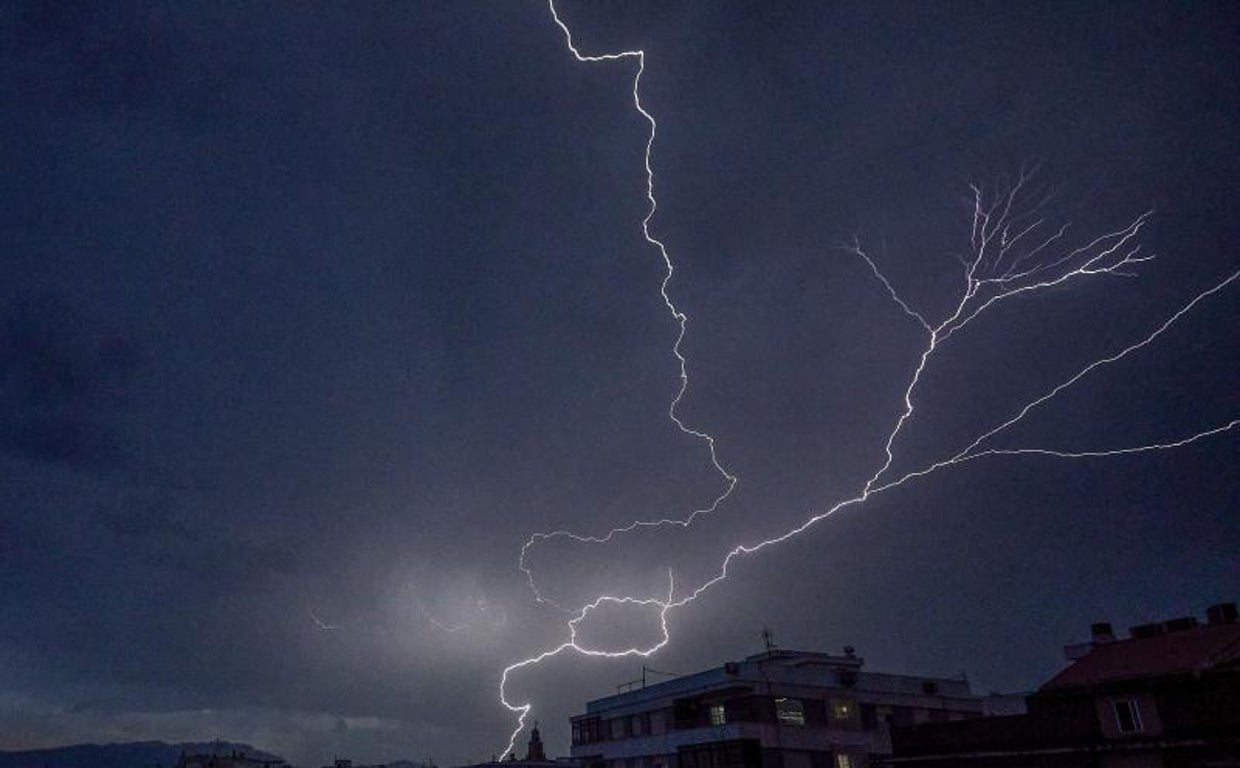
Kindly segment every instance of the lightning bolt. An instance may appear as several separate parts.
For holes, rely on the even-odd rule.
[[[307,612],[317,627],[321,630],[330,631],[339,629],[339,625],[330,624],[323,621],[311,608],[307,607]]]
[[[668,593],[666,599],[604,596],[571,610],[545,596],[539,589],[527,559],[531,548],[542,542],[565,538],[584,543],[605,543],[617,536],[640,528],[668,526],[689,527],[698,517],[712,513],[730,496],[739,481],[719,460],[715,438],[705,431],[686,424],[677,412],[689,387],[688,362],[680,349],[688,328],[688,315],[673,302],[667,290],[676,270],[666,245],[651,234],[650,223],[659,208],[654,192],[654,174],[651,157],[657,133],[657,121],[641,102],[640,86],[645,67],[645,52],[641,49],[586,56],[575,46],[571,30],[558,14],[553,0],[548,0],[548,9],[553,21],[563,33],[566,47],[579,63],[594,63],[635,60],[637,64],[631,90],[634,108],[649,125],[643,160],[646,179],[646,196],[649,206],[641,225],[644,240],[658,250],[666,271],[659,289],[662,300],[677,324],[677,333],[671,350],[678,366],[679,386],[667,409],[668,417],[679,431],[704,443],[712,466],[723,480],[723,490],[708,504],[693,510],[685,517],[635,521],[598,536],[583,536],[567,530],[535,533],[522,545],[518,563],[537,602],[550,605],[571,617],[567,619],[568,640],[559,646],[510,665],[503,670],[499,688],[500,704],[518,716],[517,724],[501,754],[509,754],[523,729],[532,703],[514,704],[508,700],[506,692],[509,676],[517,670],[535,665],[570,650],[583,655],[616,658],[631,656],[649,657],[669,642],[666,616],[674,604],[675,580],[672,571],[668,572]],[[645,649],[636,647],[614,652],[583,647],[577,643],[577,627],[594,611],[604,605],[640,605],[658,609],[661,632],[659,641]]]
[[[1133,278],[1138,266],[1155,258],[1142,253],[1136,239],[1153,212],[1143,213],[1126,225],[1077,246],[1068,245],[1069,224],[1048,225],[1043,210],[1053,195],[1033,185],[1036,170],[1022,169],[1014,181],[1001,180],[989,195],[980,185],[972,185],[970,251],[959,258],[964,278],[959,300],[940,322],[933,322],[906,301],[857,239],[843,249],[863,261],[899,310],[917,324],[926,337],[902,396],[902,406],[884,442],[882,462],[856,493],[810,516],[777,536],[735,546],[723,558],[716,574],[677,599],[674,575],[669,568],[666,598],[603,595],[577,608],[562,607],[540,592],[527,559],[532,546],[563,537],[583,543],[606,543],[618,535],[643,527],[690,526],[697,517],[714,512],[729,497],[739,480],[719,463],[712,435],[684,424],[676,411],[688,388],[687,362],[679,349],[687,328],[687,316],[674,305],[666,290],[675,270],[665,245],[650,233],[649,225],[657,209],[651,155],[658,125],[640,100],[640,81],[645,68],[645,51],[633,50],[586,56],[574,45],[571,32],[549,0],[550,16],[563,33],[567,48],[578,62],[593,63],[636,60],[632,89],[634,107],[650,125],[644,160],[650,209],[641,224],[644,237],[661,254],[667,270],[659,291],[680,328],[672,351],[679,364],[680,386],[667,411],[676,428],[706,443],[713,465],[725,481],[725,490],[709,504],[680,519],[638,520],[593,537],[562,530],[533,534],[522,547],[518,564],[538,602],[556,607],[566,614],[567,641],[503,668],[499,686],[499,703],[517,716],[517,724],[502,754],[511,752],[533,706],[528,702],[516,704],[508,700],[507,687],[512,674],[571,651],[584,656],[615,658],[652,656],[670,642],[667,619],[671,611],[688,605],[727,577],[734,560],[775,546],[797,536],[841,510],[866,503],[872,497],[940,471],[980,459],[1032,455],[1068,460],[1087,460],[1175,449],[1230,432],[1240,426],[1239,418],[1168,440],[1133,446],[1080,450],[1033,446],[997,448],[988,443],[1086,377],[1148,347],[1187,314],[1240,279],[1240,269],[1200,292],[1137,340],[1082,367],[1077,372],[1017,408],[1010,416],[975,436],[967,445],[937,460],[901,474],[892,472],[899,437],[916,411],[915,398],[927,366],[947,342],[992,308],[1016,297],[1031,297],[1054,287],[1096,277]],[[634,605],[657,611],[662,632],[655,643],[618,650],[593,649],[578,642],[578,627],[591,613],[606,605]]]
[[[667,409],[668,416],[679,431],[704,443],[707,448],[711,464],[723,481],[723,490],[707,505],[693,510],[685,517],[634,521],[626,525],[614,528],[600,536],[582,536],[567,530],[535,533],[522,546],[517,566],[525,576],[537,602],[550,605],[567,614],[572,614],[579,610],[564,607],[542,594],[527,561],[530,549],[545,541],[566,538],[582,543],[606,543],[618,535],[646,527],[678,526],[687,528],[700,516],[712,513],[730,496],[739,481],[719,460],[715,438],[703,430],[687,425],[678,414],[678,408],[686,393],[689,385],[687,360],[680,349],[688,328],[688,315],[671,300],[667,289],[676,271],[667,246],[650,232],[650,223],[657,211],[657,201],[654,194],[654,175],[651,158],[657,131],[657,123],[652,114],[643,106],[640,95],[640,82],[645,69],[645,51],[638,49],[598,55],[585,55],[575,46],[570,29],[557,13],[553,0],[548,0],[548,7],[553,20],[563,33],[567,48],[578,62],[587,63],[611,62],[632,59],[638,63],[632,82],[632,96],[634,108],[648,124],[649,130],[644,150],[644,165],[646,180],[646,197],[650,207],[641,223],[644,240],[658,250],[666,271],[660,285],[660,296],[679,328],[671,350],[678,364],[679,386]]]

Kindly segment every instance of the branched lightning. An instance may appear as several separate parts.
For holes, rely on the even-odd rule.
[[[569,650],[585,656],[613,658],[634,657],[649,657],[665,646],[670,639],[667,623],[667,614],[674,605],[675,584],[673,572],[668,569],[668,591],[666,599],[605,596],[600,596],[578,610],[566,623],[569,634],[568,640],[556,647],[510,665],[503,670],[500,683],[500,700],[505,708],[518,714],[518,722],[501,754],[508,755],[525,725],[526,718],[532,707],[532,703],[513,704],[508,701],[505,693],[509,675],[516,670],[535,665]],[[658,641],[647,647],[633,647],[619,651],[608,651],[579,645],[577,636],[579,624],[591,613],[604,605],[633,605],[657,607],[661,631]]]
[[[865,503],[869,498],[947,468],[989,457],[1032,455],[1071,460],[1103,458],[1175,449],[1240,428],[1240,417],[1172,439],[1133,446],[1078,450],[1034,446],[994,447],[987,444],[1087,376],[1150,346],[1190,311],[1240,279],[1240,269],[1199,293],[1137,340],[1091,363],[1016,409],[1010,416],[977,435],[963,448],[903,474],[892,472],[898,440],[915,411],[915,396],[927,366],[946,342],[996,305],[1016,297],[1032,297],[1051,288],[1092,277],[1136,277],[1135,268],[1155,257],[1142,254],[1136,238],[1152,214],[1146,211],[1126,225],[1075,247],[1067,243],[1068,224],[1049,226],[1042,212],[1051,194],[1030,186],[1035,173],[1023,169],[1013,182],[1001,181],[989,196],[981,186],[972,186],[970,251],[959,259],[965,276],[959,300],[937,324],[905,300],[857,239],[844,249],[864,262],[899,310],[914,321],[926,336],[902,396],[902,406],[885,438],[880,464],[858,491],[778,535],[733,547],[723,558],[715,575],[677,598],[674,575],[669,568],[666,598],[603,595],[582,606],[566,609],[540,593],[526,559],[532,546],[559,537],[585,543],[605,543],[618,535],[643,527],[674,525],[688,527],[698,516],[715,511],[731,494],[738,480],[717,459],[715,440],[709,433],[685,425],[676,412],[688,386],[687,363],[679,348],[686,332],[687,316],[674,305],[666,291],[674,271],[666,246],[650,234],[649,224],[656,211],[651,156],[657,123],[640,101],[639,87],[646,60],[643,50],[584,56],[574,45],[571,32],[556,12],[554,0],[547,0],[551,16],[564,35],[568,51],[581,63],[637,60],[632,89],[634,107],[650,125],[644,154],[649,210],[641,224],[645,239],[659,250],[667,270],[659,291],[680,328],[672,351],[679,364],[680,386],[667,412],[678,429],[707,443],[713,466],[725,480],[725,490],[708,505],[682,519],[638,520],[598,536],[583,536],[564,530],[533,534],[522,547],[518,564],[538,602],[554,606],[566,613],[567,641],[504,668],[499,685],[499,703],[519,717],[503,754],[510,753],[533,705],[511,703],[506,690],[511,674],[570,651],[583,655],[613,658],[653,655],[669,642],[668,615],[726,579],[734,560],[785,542],[841,510]],[[646,606],[658,612],[661,630],[658,641],[648,646],[606,651],[578,643],[578,627],[591,613],[606,605]]]

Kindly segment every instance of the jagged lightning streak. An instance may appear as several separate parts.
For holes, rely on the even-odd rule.
[[[604,595],[575,610],[566,609],[568,641],[503,669],[499,689],[500,703],[519,717],[504,753],[510,752],[533,705],[509,703],[505,692],[511,674],[571,650],[583,655],[615,658],[652,655],[669,643],[667,616],[672,610],[687,605],[727,577],[733,560],[785,542],[839,511],[943,469],[988,457],[1030,455],[1079,460],[1120,456],[1177,448],[1228,432],[1240,425],[1238,418],[1173,440],[1107,449],[1069,450],[1039,447],[985,448],[983,444],[1023,420],[1030,413],[1095,371],[1147,347],[1195,307],[1240,279],[1239,270],[1198,294],[1142,338],[1112,354],[1089,363],[1073,375],[1017,409],[1016,413],[978,436],[955,454],[886,480],[894,462],[896,442],[915,411],[914,397],[929,362],[948,340],[998,303],[1022,295],[1030,295],[1079,279],[1096,276],[1135,277],[1134,267],[1155,257],[1142,255],[1134,240],[1152,213],[1143,213],[1126,226],[1077,247],[1060,250],[1069,227],[1066,223],[1050,234],[1041,234],[1045,221],[1040,212],[1050,195],[1040,195],[1032,206],[1023,206],[1023,194],[1033,174],[1023,169],[1013,184],[1002,183],[989,201],[979,186],[974,186],[970,258],[961,258],[965,285],[955,308],[935,325],[903,299],[858,241],[847,249],[864,261],[901,311],[917,322],[927,337],[903,395],[903,406],[883,444],[884,460],[856,494],[838,502],[779,535],[735,547],[725,555],[716,574],[678,600],[671,570],[667,599]],[[681,520],[636,521],[600,536],[580,536],[564,530],[534,535],[522,547],[519,565],[539,603],[555,604],[540,593],[525,559],[534,543],[564,536],[582,542],[607,542],[616,535],[643,526],[688,525],[700,514],[712,512],[729,496],[737,480],[718,463],[712,436],[683,425],[675,411],[687,388],[686,362],[679,349],[688,319],[671,302],[666,290],[674,269],[664,245],[649,234],[649,223],[656,210],[650,157],[657,124],[640,103],[639,87],[645,61],[641,50],[586,57],[573,45],[571,33],[555,11],[554,0],[547,0],[552,17],[564,34],[569,51],[580,62],[599,62],[635,58],[639,65],[633,83],[634,106],[651,125],[645,159],[650,210],[641,225],[647,241],[659,248],[668,270],[660,291],[681,328],[673,350],[680,364],[681,386],[668,411],[680,430],[705,440],[717,470],[727,481],[727,488],[713,503]],[[582,647],[578,642],[577,627],[600,606],[624,604],[658,607],[662,635],[654,645],[611,651]]]
[[[568,640],[558,646],[521,661],[509,665],[502,672],[499,691],[501,704],[510,711],[518,714],[518,722],[501,754],[508,755],[512,750],[517,738],[524,728],[527,717],[532,708],[532,703],[513,704],[506,699],[506,688],[510,674],[525,667],[533,666],[570,650],[582,655],[608,658],[649,657],[665,646],[670,640],[667,622],[667,614],[674,605],[675,583],[673,572],[668,569],[668,591],[666,599],[601,596],[579,609],[566,623],[569,634]],[[609,651],[584,647],[578,643],[577,633],[580,623],[603,605],[633,605],[657,607],[661,631],[659,639],[653,645],[646,647],[634,647],[620,651]]]
[[[550,605],[571,616],[566,623],[570,638],[559,646],[508,666],[502,673],[499,692],[500,704],[518,715],[518,722],[502,754],[509,754],[522,730],[532,705],[528,703],[517,705],[508,701],[506,691],[509,675],[514,671],[537,664],[570,649],[584,655],[619,657],[638,655],[645,657],[656,652],[669,641],[666,618],[675,596],[675,577],[669,569],[669,591],[666,599],[601,596],[592,602],[574,609],[566,608],[542,594],[527,563],[530,548],[541,542],[565,537],[583,543],[605,543],[617,535],[640,528],[673,525],[688,527],[697,517],[714,512],[732,493],[738,482],[738,477],[727,470],[719,459],[715,439],[711,434],[686,424],[677,412],[689,384],[687,361],[680,348],[687,331],[688,317],[672,300],[667,289],[676,271],[666,245],[650,232],[650,223],[657,211],[657,201],[654,194],[654,175],[651,157],[657,132],[657,122],[641,101],[640,90],[641,78],[645,70],[645,52],[640,49],[597,55],[584,55],[574,44],[571,31],[558,14],[553,0],[548,0],[548,9],[553,20],[563,33],[566,46],[575,59],[582,63],[610,62],[631,59],[636,60],[637,68],[632,81],[633,107],[649,125],[643,160],[646,178],[646,197],[650,207],[641,223],[643,238],[658,250],[665,267],[665,274],[660,286],[660,295],[678,327],[672,351],[678,365],[679,386],[668,407],[668,417],[681,432],[705,443],[712,466],[724,481],[724,488],[708,505],[693,510],[686,517],[636,521],[613,529],[601,536],[582,536],[567,530],[535,533],[522,546],[518,563],[537,602]],[[577,644],[577,627],[592,612],[605,604],[624,604],[658,606],[662,633],[659,641],[651,647],[609,652],[586,648]]]
[[[567,530],[535,533],[522,546],[518,564],[538,602],[551,605],[570,615],[574,612],[542,594],[527,563],[530,547],[552,539],[567,538],[583,543],[606,543],[616,536],[639,528],[674,525],[688,528],[698,516],[713,513],[731,494],[740,480],[719,461],[715,438],[703,430],[687,425],[677,412],[689,384],[687,361],[680,348],[687,331],[688,317],[672,300],[667,289],[676,271],[666,245],[651,234],[650,223],[657,211],[657,201],[654,194],[654,173],[651,159],[658,123],[641,102],[640,85],[645,68],[645,52],[639,49],[596,55],[585,55],[575,46],[571,31],[558,14],[553,0],[548,0],[548,8],[554,22],[563,33],[567,48],[577,61],[584,63],[614,62],[633,58],[638,64],[632,83],[632,96],[634,108],[648,124],[649,131],[644,150],[644,165],[646,180],[646,197],[650,207],[640,225],[646,241],[658,250],[665,267],[665,274],[660,286],[660,295],[679,328],[671,350],[678,364],[679,387],[668,407],[668,417],[681,432],[705,443],[712,466],[724,481],[723,491],[707,505],[694,510],[684,518],[663,518],[655,520],[636,520],[626,525],[612,529],[602,536],[582,536]]]

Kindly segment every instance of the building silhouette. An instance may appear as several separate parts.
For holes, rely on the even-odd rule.
[[[254,756],[249,756],[240,751],[231,751],[225,755],[207,754],[197,754],[191,755],[183,753],[177,763],[175,768],[287,768],[286,764],[282,759],[261,758]]]
[[[585,713],[572,717],[572,756],[589,768],[863,768],[891,751],[889,731],[895,725],[979,717],[983,711],[983,700],[972,693],[967,680],[877,673],[864,670],[864,661],[848,647],[843,655],[775,649],[769,642],[767,651],[719,667],[588,702]]]
[[[931,723],[894,731],[894,754],[885,764],[913,768],[963,765],[972,768],[1023,768],[1028,765],[1049,768],[1127,768],[1195,766],[1240,766],[1240,623],[1234,602],[1210,607],[1204,626],[1191,616],[1130,628],[1128,638],[1117,638],[1109,623],[1093,624],[1090,641],[1064,648],[1070,664],[1027,698],[1027,714],[948,723]]]
[[[515,752],[509,754],[500,760],[495,756],[488,762],[460,766],[456,768],[497,768],[510,765],[516,768],[577,768],[577,762],[569,758],[547,759],[538,724],[534,724],[527,744],[524,758],[519,758]]]

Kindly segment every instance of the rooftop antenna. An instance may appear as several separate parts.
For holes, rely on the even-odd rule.
[[[764,625],[761,633],[765,649],[768,653],[777,647],[773,639],[773,635],[769,627]]]

